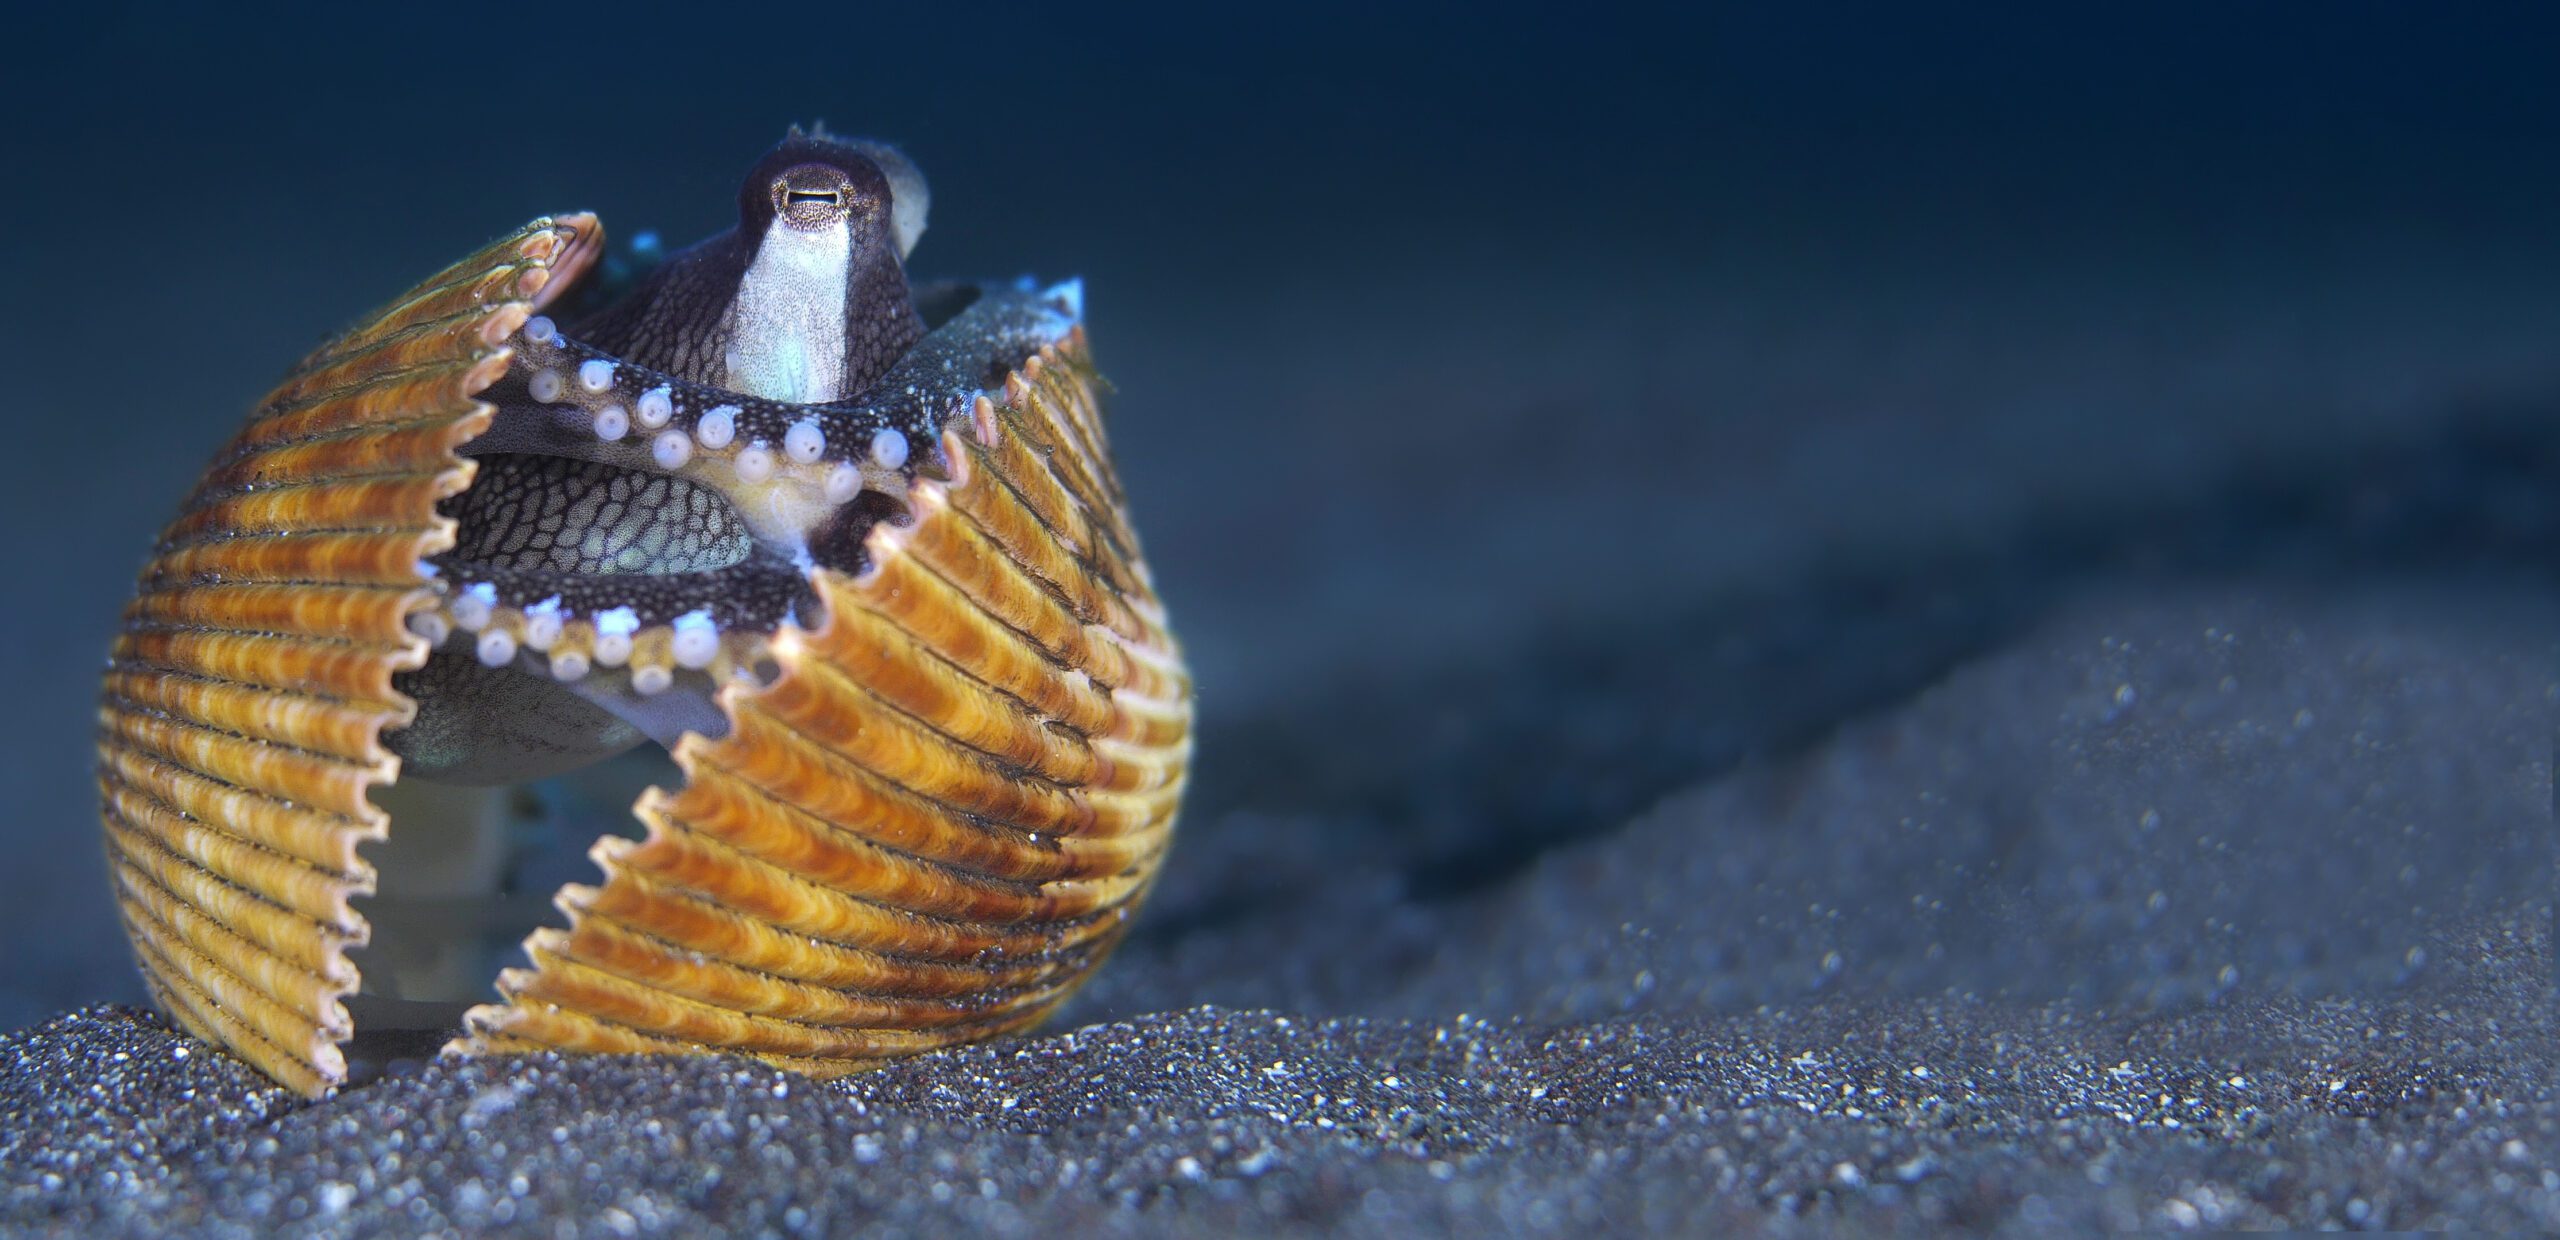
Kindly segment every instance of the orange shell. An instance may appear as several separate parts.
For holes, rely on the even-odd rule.
[[[863,575],[810,570],[827,618],[813,631],[786,625],[770,642],[778,677],[719,690],[727,736],[688,735],[674,748],[684,785],[639,798],[646,839],[598,842],[604,882],[560,891],[568,928],[539,930],[525,943],[533,968],[507,971],[449,1050],[739,1051],[808,1073],[835,1074],[1036,1023],[1109,953],[1158,869],[1186,780],[1191,685],[1129,528],[1101,433],[1095,383],[1078,327],[1025,364],[943,434],[953,477],[911,484],[912,523],[876,526]],[[429,647],[406,623],[440,598],[420,560],[454,543],[436,502],[466,489],[476,466],[458,453],[494,416],[478,395],[506,371],[515,329],[594,258],[601,234],[591,216],[542,220],[462,261],[304,361],[221,454],[158,545],[111,653],[100,716],[102,813],[119,907],[154,997],[180,1024],[307,1095],[342,1084],[356,971],[346,955],[369,937],[352,901],[375,887],[357,846],[397,828],[366,794],[399,774],[381,736],[415,715],[391,676],[424,663]]]

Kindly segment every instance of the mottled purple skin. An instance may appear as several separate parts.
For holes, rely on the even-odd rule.
[[[829,396],[832,400],[863,391],[924,335],[924,323],[915,309],[892,224],[895,188],[891,177],[864,148],[820,135],[795,133],[758,160],[740,186],[738,226],[675,254],[618,302],[569,327],[569,335],[637,364],[709,385],[720,386],[726,375],[725,354],[732,341],[732,310],[741,282],[779,212],[791,211],[790,195],[822,189],[842,194],[852,233],[843,340],[844,391]]]

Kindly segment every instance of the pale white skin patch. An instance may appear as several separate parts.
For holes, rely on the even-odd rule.
[[[726,388],[785,403],[829,402],[843,396],[847,284],[851,245],[850,222],[840,220],[824,229],[801,230],[778,220],[766,230],[733,304]]]

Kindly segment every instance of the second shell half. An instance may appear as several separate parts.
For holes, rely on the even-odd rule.
[[[610,289],[592,216],[542,219],[433,277],[299,364],[220,454],[154,550],[106,670],[99,753],[108,857],[122,916],[155,999],[182,1025],[307,1094],[345,1081],[351,1010],[377,869],[358,845],[446,828],[382,807],[403,777],[480,785],[538,777],[654,740],[671,751],[682,781],[639,796],[644,838],[597,842],[601,881],[558,890],[563,923],[535,931],[491,1002],[466,1014],[449,1050],[737,1051],[820,1074],[1024,1027],[1053,1007],[1117,942],[1165,853],[1189,760],[1190,683],[1139,551],[1104,441],[1077,286],[908,286],[902,262],[924,224],[922,179],[887,147],[794,133],[747,177],[739,226]]]

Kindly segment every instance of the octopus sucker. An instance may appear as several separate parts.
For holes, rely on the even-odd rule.
[[[1033,1025],[1102,963],[1145,897],[1167,846],[1189,763],[1190,681],[1131,530],[1104,440],[1079,282],[911,285],[904,266],[925,227],[924,181],[892,147],[795,130],[742,181],[737,226],[634,275],[604,261],[604,230],[591,214],[542,218],[451,265],[296,364],[213,461],[155,546],[111,653],[100,710],[98,773],[113,889],[151,995],[183,1027],[307,1095],[349,1080],[347,1042],[381,1018],[417,1031],[444,1021],[447,1052],[735,1053],[826,1076]],[[505,787],[584,770],[631,749],[664,749],[667,775],[630,802],[638,839],[606,834],[587,849],[598,879],[509,896]],[[499,935],[522,939],[518,967],[496,967]]]

